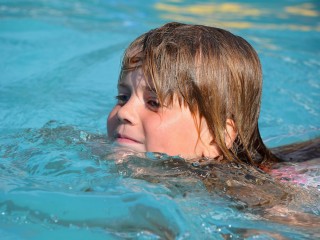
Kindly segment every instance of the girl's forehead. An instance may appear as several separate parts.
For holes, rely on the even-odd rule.
[[[118,83],[118,87],[126,86],[127,87],[131,86],[135,88],[142,88],[151,91],[155,91],[155,89],[154,84],[150,78],[146,78],[146,77],[141,68],[138,68],[138,69],[130,71],[127,71],[123,73],[121,78],[120,78]]]

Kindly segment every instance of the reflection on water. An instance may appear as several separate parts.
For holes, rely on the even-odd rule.
[[[285,10],[286,12],[291,14],[304,16],[313,17],[319,17],[319,12],[316,10],[314,5],[312,4],[300,4],[302,5],[293,6],[289,6],[285,8]]]
[[[226,3],[184,3],[188,1],[171,1],[164,3],[155,3],[154,8],[160,12],[160,17],[165,20],[170,20],[210,25],[214,24],[225,28],[246,29],[264,29],[285,30],[283,29],[302,31],[320,31],[320,27],[316,23],[320,13],[315,4],[311,3],[296,5],[284,5],[280,7],[258,2],[249,4],[250,3],[236,3],[232,2]],[[292,19],[297,17],[311,18],[313,22],[303,21],[303,24],[292,23]],[[281,24],[277,21],[281,20]]]
[[[259,16],[263,14],[263,10],[252,8],[238,4],[234,3],[214,4],[215,3],[209,4],[195,4],[184,6],[178,6],[162,3],[157,3],[155,6],[158,10],[162,10],[170,12],[178,13],[183,14],[203,14],[232,13],[241,16]]]

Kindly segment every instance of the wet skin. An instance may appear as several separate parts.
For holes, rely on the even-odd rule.
[[[198,133],[198,126],[196,125],[195,118],[190,111],[188,107],[179,104],[178,100],[174,98],[172,105],[166,106],[161,106],[156,93],[151,84],[146,81],[140,69],[130,72],[119,81],[118,88],[117,103],[110,113],[107,122],[108,136],[117,143],[138,152],[159,152],[174,156],[177,155],[187,158],[192,158],[205,156],[214,158],[219,155],[219,149],[211,144],[208,148],[212,138],[205,121],[201,122],[201,126]],[[201,121],[197,119],[198,124]]]

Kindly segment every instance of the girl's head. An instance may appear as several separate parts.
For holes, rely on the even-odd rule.
[[[180,155],[187,158],[202,157],[214,158],[220,156],[230,160],[234,159],[251,162],[259,156],[264,158],[269,154],[260,137],[258,129],[258,122],[262,85],[262,77],[261,66],[257,54],[250,44],[242,38],[234,35],[227,31],[217,28],[198,25],[190,25],[178,23],[169,23],[161,27],[150,31],[133,41],[126,51],[123,59],[118,88],[118,102],[108,117],[108,135],[119,143],[140,151],[162,152],[171,155]]]

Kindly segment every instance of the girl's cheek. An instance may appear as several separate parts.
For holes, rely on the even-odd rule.
[[[111,112],[110,112],[108,117],[107,120],[107,128],[108,136],[111,137],[112,137],[117,126],[118,121],[117,118],[117,107],[114,107]]]

